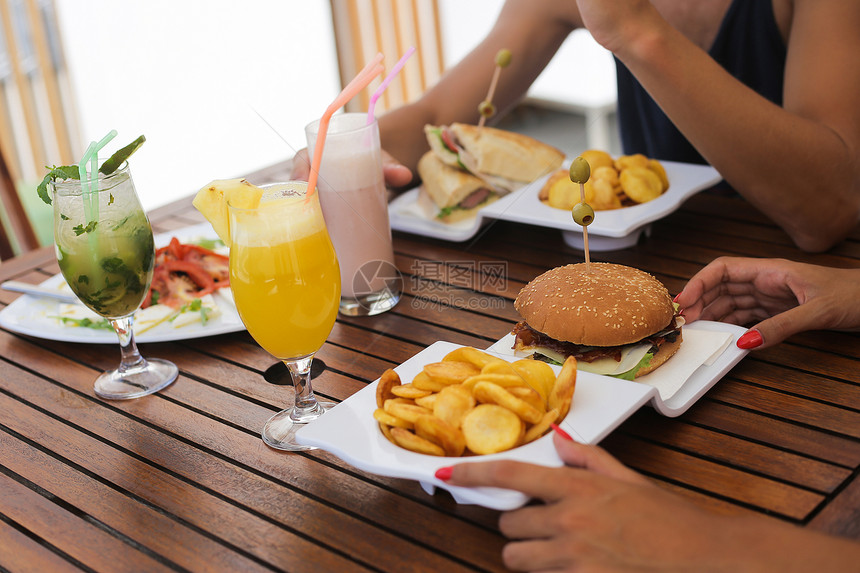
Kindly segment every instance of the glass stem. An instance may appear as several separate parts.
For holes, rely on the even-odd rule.
[[[284,361],[291,374],[295,389],[295,405],[289,417],[294,421],[301,422],[309,418],[313,418],[322,413],[323,409],[319,404],[313,392],[311,382],[311,366],[313,359],[313,354],[296,360]]]
[[[133,328],[133,316],[130,315],[126,317],[110,320],[110,322],[118,336],[121,349],[121,363],[118,369],[120,373],[146,364],[145,360],[139,352],[134,339]]]

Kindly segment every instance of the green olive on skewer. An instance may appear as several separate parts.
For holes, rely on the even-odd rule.
[[[572,210],[572,216],[575,222],[584,227],[586,227],[592,223],[594,219],[594,209],[587,203],[582,202],[575,204]]]
[[[571,163],[569,174],[572,182],[582,184],[586,183],[590,177],[591,170],[588,162],[583,157],[579,156]]]
[[[489,100],[484,100],[478,105],[478,110],[481,116],[488,119],[494,115],[496,111],[494,105]]]

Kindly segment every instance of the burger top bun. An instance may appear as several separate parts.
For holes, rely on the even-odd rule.
[[[573,264],[552,269],[535,278],[522,289],[515,300],[515,308],[532,328],[556,339],[589,346],[613,346],[633,343],[659,331],[669,324],[674,314],[673,303],[665,286],[650,274],[634,268],[617,264],[592,262],[588,273],[585,263]]]

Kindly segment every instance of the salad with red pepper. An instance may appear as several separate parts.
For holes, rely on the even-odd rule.
[[[174,236],[169,244],[156,250],[153,279],[148,293],[142,305],[142,309],[158,304],[179,308],[221,288],[229,287],[229,258],[199,245],[182,243]]]

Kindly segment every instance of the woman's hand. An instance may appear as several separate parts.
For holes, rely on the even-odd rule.
[[[553,442],[566,466],[553,468],[509,461],[458,464],[450,469],[450,484],[460,486],[486,486],[517,490],[545,502],[505,513],[500,518],[499,524],[502,534],[513,540],[502,550],[505,566],[515,570],[571,570],[580,571],[651,570],[655,571],[698,570],[702,564],[716,565],[720,558],[706,560],[706,549],[725,538],[721,529],[730,530],[727,518],[708,513],[653,484],[598,447],[579,444],[556,435]]]
[[[554,438],[554,444],[565,466],[552,468],[511,461],[465,463],[440,469],[436,476],[453,485],[471,487],[486,486],[517,490],[544,502],[501,514],[499,522],[501,533],[513,540],[504,547],[502,556],[506,567],[520,571],[738,571],[846,571],[855,568],[860,558],[860,544],[792,526],[773,519],[747,514],[732,516],[709,512],[657,486],[624,465],[599,447],[574,443],[560,431]]]
[[[760,321],[737,342],[741,348],[763,348],[777,344],[792,335],[803,331],[821,329],[860,329],[860,269],[837,269],[777,259],[762,259],[719,257],[693,276],[675,300],[684,311],[687,321],[702,319],[743,325]]]

